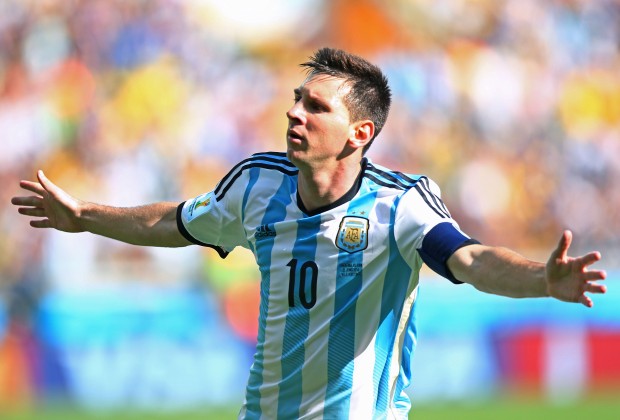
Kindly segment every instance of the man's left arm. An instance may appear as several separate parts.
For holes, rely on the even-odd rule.
[[[601,258],[600,252],[592,252],[579,257],[571,257],[567,255],[572,239],[571,231],[565,231],[558,244],[546,263],[532,261],[506,248],[474,244],[462,247],[456,250],[447,261],[448,268],[457,279],[470,284],[481,291],[511,297],[539,297],[550,296],[563,301],[580,303],[588,307],[594,306],[592,300],[586,293],[602,294],[606,292],[606,287],[596,282],[607,278],[604,270],[591,270],[587,268]]]

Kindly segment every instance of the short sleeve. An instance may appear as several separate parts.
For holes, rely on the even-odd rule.
[[[246,241],[241,215],[241,198],[245,190],[243,186],[248,184],[240,180],[242,182],[235,182],[232,188],[228,189],[226,194],[216,195],[217,189],[190,199],[180,205],[177,212],[177,223],[179,230],[190,242],[216,249],[221,257],[223,258],[237,246],[243,245]]]
[[[449,257],[460,247],[477,242],[461,231],[456,221],[452,219],[449,211],[441,199],[439,187],[431,180],[425,177],[421,177],[418,182],[403,195],[398,203],[395,222],[395,231],[396,241],[401,253],[407,261],[413,261],[419,257],[435,272],[455,283],[461,283],[452,274],[446,264]]]

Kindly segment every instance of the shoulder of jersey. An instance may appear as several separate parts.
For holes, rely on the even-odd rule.
[[[405,174],[401,172],[392,170],[369,162],[367,162],[364,176],[370,180],[383,187],[396,189],[406,191],[417,186],[422,182],[428,179],[424,176],[418,175]]]
[[[222,179],[216,187],[214,191],[217,200],[219,201],[232,186],[237,179],[246,171],[252,168],[259,168],[270,171],[277,171],[289,176],[296,176],[299,170],[291,163],[283,152],[263,152],[254,154],[248,158],[240,162],[231,169]]]
[[[407,191],[414,189],[430,209],[442,218],[450,218],[451,216],[447,208],[441,199],[438,186],[431,180],[427,177],[422,175],[412,175],[390,170],[375,164],[368,162],[366,167],[365,176],[377,184],[383,187]]]

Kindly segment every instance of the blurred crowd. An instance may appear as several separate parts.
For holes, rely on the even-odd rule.
[[[275,1],[258,8],[261,2],[190,0],[1,0],[0,5],[0,165],[0,289],[7,290],[19,282],[35,288],[60,287],[72,277],[77,285],[92,264],[126,267],[141,261],[148,267],[142,277],[163,277],[160,267],[167,267],[172,277],[183,277],[182,266],[201,273],[214,254],[195,250],[178,257],[155,250],[142,250],[83,235],[79,237],[32,230],[9,203],[10,197],[19,193],[18,180],[33,178],[38,167],[44,169],[49,178],[82,199],[127,206],[160,200],[179,201],[208,190],[238,161],[257,151],[284,150],[285,113],[292,102],[292,91],[305,77],[298,65],[322,45],[343,48],[368,58],[387,71],[395,101],[386,127],[368,154],[374,162],[406,172],[427,174],[441,186],[444,200],[463,229],[482,242],[513,247],[532,257],[543,257],[566,227],[574,230],[576,252],[599,249],[608,256],[604,265],[613,266],[612,253],[620,248],[620,105],[620,0],[444,0],[440,1],[404,0],[386,2],[369,0]]]

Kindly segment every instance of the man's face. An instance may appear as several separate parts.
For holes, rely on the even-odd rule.
[[[343,100],[344,96],[349,92],[350,88],[345,84],[343,79],[325,75],[311,75],[300,87],[294,90],[294,105],[286,114],[288,119],[287,142],[287,154],[290,160],[297,165],[305,163],[311,165],[325,160],[334,159],[342,153],[347,140],[352,133],[350,117],[349,112]]]

